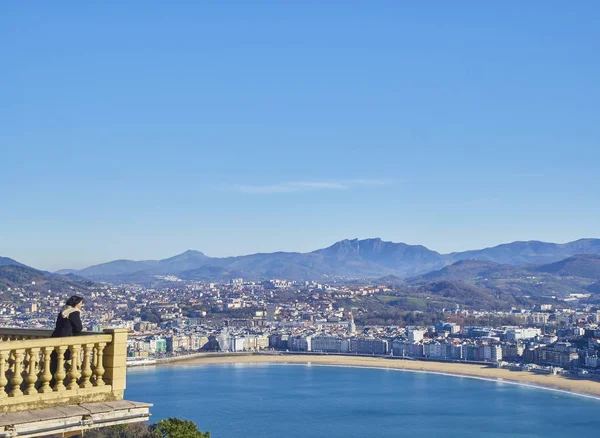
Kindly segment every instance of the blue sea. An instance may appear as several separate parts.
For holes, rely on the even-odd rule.
[[[327,366],[280,364],[236,364],[232,365],[208,365],[166,366],[132,369],[128,370],[126,399],[153,403],[152,421],[172,417],[194,420],[201,430],[210,430],[212,437],[289,437],[445,437],[545,437],[600,436],[600,400],[518,385],[459,377],[381,369]]]

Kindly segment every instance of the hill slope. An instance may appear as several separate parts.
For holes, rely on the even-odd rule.
[[[49,290],[57,293],[80,294],[85,294],[89,287],[94,284],[89,280],[81,281],[74,280],[70,278],[37,270],[23,265],[5,265],[0,267],[0,291],[6,290],[10,288],[12,290],[22,288],[31,291],[36,291],[45,293]]]
[[[439,270],[433,271],[426,274],[408,279],[409,283],[418,283],[427,282],[448,280],[452,281],[457,280],[464,281],[487,276],[500,272],[509,272],[519,269],[509,265],[504,265],[489,261],[481,260],[471,260],[467,259],[458,261]]]
[[[540,266],[535,269],[537,271],[550,273],[561,276],[580,277],[600,280],[600,255],[575,255],[575,256],[553,263]]]
[[[597,282],[592,284],[587,287],[586,290],[593,293],[600,294],[600,281]]]
[[[418,290],[419,293],[447,301],[448,307],[452,307],[456,303],[472,308],[481,309],[496,309],[509,308],[513,303],[512,299],[509,300],[503,299],[495,292],[459,281],[437,281],[421,286]]]

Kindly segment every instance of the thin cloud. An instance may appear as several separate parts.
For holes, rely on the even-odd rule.
[[[300,181],[288,182],[266,185],[235,185],[227,187],[228,190],[249,194],[254,194],[258,195],[263,194],[297,193],[313,191],[336,190],[346,190],[354,188],[372,186],[384,186],[389,184],[389,181],[384,180],[354,179],[356,180],[332,181]]]

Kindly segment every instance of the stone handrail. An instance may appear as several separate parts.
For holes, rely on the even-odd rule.
[[[0,341],[24,340],[33,339],[45,338],[49,338],[53,330],[37,330],[10,328],[0,328]]]
[[[90,402],[114,401],[122,399],[125,387],[127,329],[107,329],[102,333],[86,332],[76,336],[60,338],[50,338],[51,331],[40,330],[0,329],[0,413],[11,412]]]

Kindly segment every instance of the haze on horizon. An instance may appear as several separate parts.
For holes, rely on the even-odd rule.
[[[3,88],[0,97],[0,254],[41,269],[79,268],[116,259],[162,259],[193,248],[215,257],[279,251],[309,252],[343,239],[374,237],[425,246],[440,253],[476,249],[519,240],[565,242],[600,235],[600,154],[598,114],[600,65],[599,3],[590,0],[568,5],[559,1],[505,2],[498,4],[436,2],[429,7],[393,2],[304,2],[297,5],[232,3],[171,5],[159,2],[124,2],[117,4],[27,4],[19,2],[4,5],[0,20]]]

